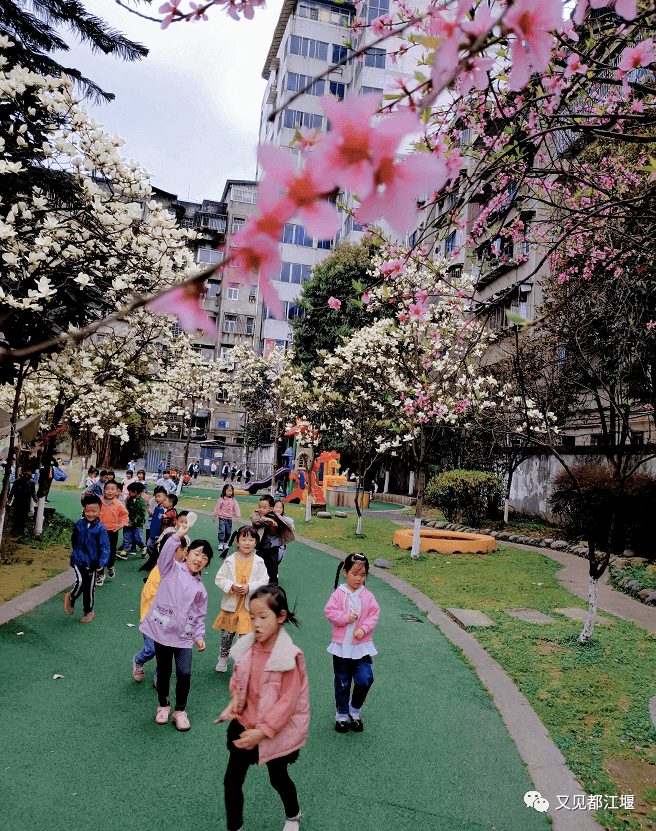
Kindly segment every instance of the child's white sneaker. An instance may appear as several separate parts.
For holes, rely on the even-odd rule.
[[[299,831],[300,827],[300,823],[301,819],[304,815],[300,812],[296,817],[291,819],[287,818],[284,826],[282,831]]]
[[[220,656],[219,657],[216,667],[216,672],[226,672],[228,668],[228,658],[224,658]]]

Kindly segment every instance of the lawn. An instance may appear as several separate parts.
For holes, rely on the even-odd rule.
[[[481,609],[496,623],[492,628],[475,627],[468,630],[511,677],[540,718],[588,794],[634,794],[636,809],[629,812],[599,810],[595,816],[606,829],[651,828],[656,818],[656,731],[649,717],[649,700],[656,692],[653,671],[656,660],[656,637],[632,624],[615,618],[612,626],[596,625],[591,642],[583,645],[576,642],[582,625],[552,611],[556,608],[573,607],[587,608],[585,603],[560,585],[554,575],[562,566],[539,552],[504,547],[489,555],[443,555],[423,554],[416,560],[390,542],[397,524],[365,515],[362,538],[355,534],[355,518],[311,521],[308,525],[301,516],[296,521],[297,533],[345,552],[360,551],[372,561],[380,557],[393,562],[392,572],[420,590],[441,607]],[[556,623],[534,625],[506,615],[502,609],[531,607],[557,619]]]

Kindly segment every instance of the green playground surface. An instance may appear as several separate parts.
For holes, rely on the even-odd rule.
[[[226,726],[212,723],[227,703],[229,675],[215,672],[220,633],[210,627],[219,611],[221,594],[212,581],[220,565],[215,557],[203,579],[210,594],[205,653],[194,652],[191,691],[187,708],[192,727],[187,734],[154,723],[157,701],[152,684],[155,662],[147,663],[144,683],[133,681],[131,659],[143,642],[138,630],[142,559],[132,555],[128,561],[117,561],[117,576],[96,591],[95,619],[88,625],[79,624],[80,609],[71,618],[63,612],[63,593],[0,628],[3,674],[4,723],[0,745],[2,752],[2,831],[158,829],[225,829],[222,782],[227,760]],[[322,611],[333,589],[337,560],[301,543],[290,544],[279,577],[302,624],[289,632],[307,658],[312,716],[307,745],[290,771],[298,790],[305,831],[417,831],[454,831],[546,831],[546,816],[526,807],[522,796],[534,787],[491,699],[460,654],[410,601],[373,576],[366,581],[383,610],[373,637],[379,654],[374,660],[375,681],[363,711],[364,733],[340,735],[334,731],[333,674],[328,647],[331,629]],[[282,807],[263,768],[251,768],[245,784],[245,831],[279,831],[284,823]],[[79,517],[79,493],[53,490],[51,500],[55,509],[74,520]],[[200,514],[192,538],[216,539],[210,516]]]

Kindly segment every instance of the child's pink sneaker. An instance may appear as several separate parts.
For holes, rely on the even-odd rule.
[[[155,721],[158,724],[167,724],[169,719],[170,711],[170,706],[166,706],[164,707],[158,706]]]
[[[186,731],[190,729],[190,723],[187,716],[186,711],[173,711],[173,718],[177,729],[181,731]]]

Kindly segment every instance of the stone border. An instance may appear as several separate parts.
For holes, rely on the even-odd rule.
[[[74,584],[75,578],[73,569],[69,567],[62,573],[46,581],[39,586],[29,590],[15,598],[4,603],[0,607],[0,626],[21,615],[32,610]]]
[[[370,566],[370,573],[410,599],[451,642],[460,648],[472,664],[480,680],[492,695],[494,704],[498,710],[538,791],[551,796],[548,814],[552,819],[554,831],[598,831],[601,827],[588,811],[556,811],[555,794],[565,795],[584,794],[578,781],[568,767],[562,754],[548,736],[548,732],[528,702],[499,664],[485,651],[471,634],[465,631],[428,597],[398,577],[378,567]],[[345,554],[324,544],[296,535],[297,541],[342,560]]]

